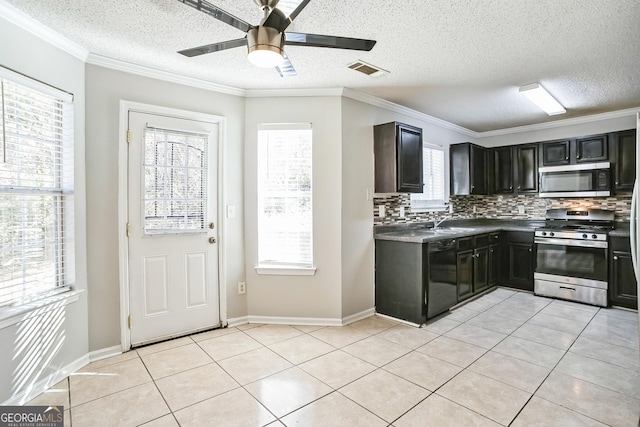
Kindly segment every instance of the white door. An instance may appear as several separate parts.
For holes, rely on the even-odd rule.
[[[217,172],[218,124],[129,111],[128,215],[130,336],[132,346],[156,341],[220,325],[218,273],[217,216]]]

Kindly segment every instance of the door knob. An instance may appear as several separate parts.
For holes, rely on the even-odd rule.
[[[209,241],[210,244],[212,244],[216,243],[216,238],[214,237],[209,237],[208,241]]]
[[[215,226],[213,222],[211,222],[208,227],[210,228],[208,229],[214,229]]]

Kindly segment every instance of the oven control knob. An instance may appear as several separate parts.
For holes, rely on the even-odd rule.
[[[546,231],[542,231],[541,235],[542,233],[542,236],[546,236],[547,234],[547,232]]]
[[[582,237],[583,238],[585,239],[589,236],[587,234],[583,234]]]
[[[594,239],[597,239],[599,237],[595,234],[594,233],[591,237]]]
[[[555,234],[554,232],[550,232],[549,234],[552,238]]]

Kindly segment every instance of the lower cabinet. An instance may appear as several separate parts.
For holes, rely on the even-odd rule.
[[[426,282],[428,278],[427,264],[428,254],[426,244],[381,240],[377,240],[375,246],[375,299],[376,311],[381,314],[408,321],[420,325],[426,321]]]
[[[457,269],[458,287],[458,300],[461,301],[474,295],[486,289],[490,286],[489,275],[489,235],[484,234],[475,236],[458,239]]]
[[[609,281],[609,304],[633,309],[638,309],[637,281],[634,272],[629,237],[623,237],[611,236],[610,241],[609,260],[610,258]]]
[[[504,267],[503,276],[501,281],[503,286],[526,290],[533,292],[534,288],[533,283],[533,276],[535,261],[533,250],[534,246],[533,242],[534,236],[534,232],[505,232],[504,240],[505,240],[503,263]]]

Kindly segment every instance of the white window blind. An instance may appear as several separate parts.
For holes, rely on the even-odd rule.
[[[207,204],[207,179],[208,135],[147,126],[145,130],[144,159],[144,231],[146,235],[163,234],[177,234],[199,232],[206,232]]]
[[[440,147],[424,144],[423,147],[423,183],[424,181],[423,193],[411,193],[411,205],[412,209],[426,209],[431,208],[444,207],[445,199],[445,161],[444,150]]]
[[[36,82],[31,83],[23,76],[17,76],[18,83],[9,78],[4,78],[9,73],[5,70],[0,75],[1,102],[0,143],[0,305],[17,304],[67,289],[74,281],[73,246],[73,109],[69,95],[50,88],[45,92],[39,90],[44,84]]]
[[[312,249],[312,131],[309,124],[285,124],[281,125],[261,125],[258,134],[258,261],[259,265],[311,267],[313,263]]]

